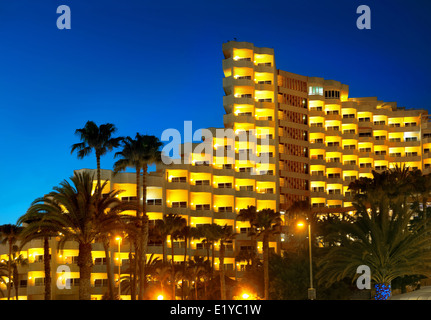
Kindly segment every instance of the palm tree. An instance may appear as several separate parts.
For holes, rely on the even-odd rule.
[[[147,186],[146,179],[148,172],[148,166],[162,162],[161,161],[161,153],[160,148],[163,144],[159,140],[157,137],[150,135],[143,135],[140,139],[142,144],[141,155],[143,176],[142,174],[142,188],[143,192],[142,211],[143,222],[142,225],[142,237],[140,246],[141,248],[141,269],[145,275],[145,264],[149,233],[149,220],[147,215],[146,206],[146,202]],[[140,288],[138,297],[141,301],[143,299],[144,291],[144,279],[140,279]]]
[[[118,147],[123,138],[121,137],[112,138],[112,135],[117,131],[114,125],[110,123],[103,124],[98,126],[92,121],[87,121],[84,128],[75,130],[75,134],[79,136],[81,142],[72,145],[71,149],[71,153],[77,150],[78,154],[77,155],[79,159],[82,159],[88,155],[94,150],[96,156],[97,166],[97,184],[100,188],[101,181],[100,164],[100,158],[108,152]]]
[[[75,241],[79,244],[78,264],[80,271],[79,300],[89,300],[91,296],[90,291],[91,287],[90,280],[92,265],[92,242],[96,241],[102,232],[107,232],[107,225],[111,225],[118,221],[118,212],[130,209],[116,197],[121,191],[112,191],[103,197],[99,196],[107,183],[106,181],[99,187],[93,188],[93,176],[86,172],[82,173],[77,173],[71,178],[72,184],[65,180],[58,187],[54,187],[52,192],[41,198],[36,199],[32,204],[29,210],[32,214],[44,216],[37,224],[42,229],[51,229],[61,233],[61,238],[58,246],[62,247],[66,241]]]
[[[168,264],[163,262],[159,262],[153,273],[153,277],[160,283],[160,286],[161,294],[164,298],[165,294],[165,284],[168,280],[168,279],[172,277],[171,268]]]
[[[376,299],[387,299],[390,295],[390,287],[391,281],[398,277],[409,275],[430,275],[431,257],[431,250],[429,246],[431,230],[429,218],[413,223],[412,217],[419,212],[413,210],[409,203],[409,198],[414,189],[409,182],[411,178],[410,173],[403,170],[396,169],[381,173],[373,172],[374,178],[356,182],[349,187],[355,192],[354,203],[356,210],[356,215],[348,222],[338,224],[339,237],[338,241],[339,245],[331,247],[320,263],[321,269],[316,276],[329,285],[351,275],[354,280],[358,266],[367,265],[371,271],[371,280],[375,283],[376,293]]]
[[[195,237],[198,238],[205,238],[202,242],[206,244],[205,245],[207,252],[207,259],[209,262],[209,252],[211,248],[211,256],[212,254],[211,262],[211,276],[215,275],[214,274],[215,251],[214,247],[216,242],[221,239],[222,233],[222,226],[214,223],[211,224],[204,224],[197,227],[197,231]]]
[[[50,228],[41,228],[39,223],[43,218],[46,213],[41,212],[37,211],[28,210],[25,214],[18,219],[17,224],[19,225],[23,225],[23,229],[21,233],[22,240],[21,243],[21,248],[27,243],[32,240],[40,238],[43,239],[43,245],[44,251],[43,258],[45,278],[44,287],[45,287],[44,294],[44,300],[51,300],[51,256],[49,252],[50,248],[49,243],[49,237],[54,236],[58,236],[58,232]],[[35,207],[29,207],[32,209]]]
[[[28,263],[28,259],[24,258],[24,256],[23,255],[19,253],[19,249],[18,246],[14,246],[13,250],[12,271],[12,282],[15,289],[15,299],[18,300],[19,296],[19,291],[18,293],[19,285],[19,278],[18,267],[21,266],[26,266]]]
[[[20,234],[23,228],[16,225],[10,224],[5,224],[0,226],[0,234],[1,244],[8,244],[8,281],[7,285],[8,297],[9,301],[11,296],[12,276],[12,266],[13,260],[12,262],[13,247],[16,242],[20,239]]]
[[[194,283],[195,300],[198,300],[198,289],[201,278],[208,279],[211,273],[211,267],[208,259],[205,261],[203,257],[195,256],[189,262],[187,269],[187,275]],[[205,300],[207,295],[206,291],[207,281],[204,281],[204,294]]]
[[[255,206],[247,206],[246,210],[245,208],[240,210],[238,215],[237,215],[236,219],[240,221],[248,221],[250,225],[250,230],[248,233],[251,239],[252,245],[251,259],[252,267],[256,267],[256,248],[257,244],[256,239],[256,235],[254,223],[257,215],[257,211]]]
[[[129,167],[136,169],[136,194],[138,205],[136,212],[136,217],[142,220],[139,223],[142,231],[137,242],[136,253],[138,258],[139,274],[145,274],[145,259],[147,248],[149,230],[148,217],[146,214],[146,176],[148,172],[148,166],[161,161],[161,151],[158,149],[163,145],[156,136],[142,135],[137,133],[134,139],[127,137],[123,139],[123,147],[122,151],[116,153],[114,157],[122,157],[114,165],[114,173],[124,170]],[[143,299],[145,281],[142,276],[139,279],[139,290],[138,299]],[[140,176],[141,168],[143,172],[142,183],[142,193],[143,197],[142,206],[140,201],[141,189]]]
[[[165,263],[165,243],[168,235],[170,236],[171,248],[171,260],[172,266],[171,264],[172,269],[171,270],[172,274],[171,279],[175,278],[174,250],[174,238],[176,238],[179,230],[180,230],[187,224],[186,219],[181,217],[180,215],[174,214],[168,214],[163,217],[163,220],[156,220],[156,229],[160,231],[163,243],[163,260]],[[175,281],[172,281],[172,299],[175,299]]]
[[[4,284],[6,287],[8,282],[6,279],[8,275],[8,263],[6,263],[2,261],[0,261],[0,284]],[[4,295],[3,291],[0,291],[3,297]]]
[[[136,252],[138,247],[137,243],[141,229],[139,226],[139,218],[129,215],[125,215],[120,221],[121,225],[120,229],[125,233],[125,238],[129,243],[129,282],[131,297],[132,300],[136,300],[137,276],[137,272],[138,266]]]
[[[163,262],[166,262],[166,246],[167,240],[169,233],[169,226],[166,224],[164,219],[157,219],[155,222],[155,226],[154,231],[158,238],[159,239],[161,240],[162,244],[162,258]]]
[[[261,236],[263,245],[263,258],[264,280],[264,299],[269,300],[269,240],[272,235],[279,233],[281,224],[282,221],[280,217],[280,213],[275,211],[271,209],[264,209],[257,212],[256,218],[253,224],[256,230],[257,237]]]
[[[225,244],[226,242],[230,242],[236,237],[237,233],[233,232],[233,230],[232,226],[231,226],[226,225],[222,227],[221,232],[220,242],[219,257],[220,282],[221,298],[221,300],[226,300],[226,292],[225,273],[224,264],[225,248]]]

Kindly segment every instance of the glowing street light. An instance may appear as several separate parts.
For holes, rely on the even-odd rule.
[[[310,279],[310,287],[308,290],[308,298],[313,301],[316,297],[316,291],[313,286],[313,282],[312,263],[312,254],[311,235],[311,225],[307,218],[308,229],[309,249],[309,259]],[[301,228],[305,227],[305,222],[301,221],[300,220],[297,224],[297,228]]]

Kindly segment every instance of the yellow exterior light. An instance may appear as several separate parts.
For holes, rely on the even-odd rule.
[[[297,223],[297,227],[301,228],[305,226],[304,222],[301,221]]]

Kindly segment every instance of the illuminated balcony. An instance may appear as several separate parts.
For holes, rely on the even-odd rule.
[[[226,94],[229,94],[233,92],[231,90],[233,86],[248,86],[254,88],[255,84],[251,76],[232,76],[224,78],[223,79],[223,87],[225,90]]]
[[[227,114],[223,115],[223,121],[226,127],[231,128],[233,128],[234,124],[237,123],[247,123],[254,124],[255,122],[255,118],[251,115],[241,115],[239,114],[237,115],[233,113],[229,113],[231,114]]]
[[[224,59],[222,62],[222,66],[223,70],[230,69],[234,68],[232,67],[245,68],[249,68],[253,69],[254,67],[254,62],[249,59],[236,59],[233,57],[229,57],[231,58]]]
[[[259,63],[255,65],[255,72],[259,72],[272,73],[274,72],[274,65],[273,67],[271,63]]]
[[[245,197],[250,198],[255,197],[256,194],[253,186],[241,186],[236,189],[235,192],[236,197]]]
[[[342,200],[344,199],[344,195],[341,193],[328,193],[327,195],[327,199],[330,200]]]
[[[194,217],[206,217],[211,218],[213,215],[213,210],[209,209],[206,210],[202,209],[197,210],[195,209],[191,209],[190,211],[190,215]]]
[[[255,104],[255,108],[258,109],[275,109],[275,104],[274,102],[260,101],[254,101],[253,99],[253,101]]]
[[[353,117],[352,119],[351,117],[345,118],[343,117],[342,119],[342,123],[345,124],[358,124],[358,122],[357,118]]]
[[[209,184],[192,185],[190,185],[190,191],[193,192],[212,192],[213,189],[211,185],[208,183]]]
[[[215,187],[214,189],[213,187],[212,193],[216,195],[235,195],[235,189],[233,188],[223,188]]]
[[[257,181],[275,181],[277,177],[276,177],[272,171],[268,172],[270,173],[264,174],[258,174],[254,176],[253,176],[256,180]]]
[[[309,127],[309,132],[312,133],[325,133],[326,131],[326,129],[322,126],[313,126],[313,125]]]
[[[275,127],[275,121],[271,118],[267,119],[257,118],[255,120],[256,127]]]
[[[339,168],[341,169],[343,165],[341,162],[342,161],[327,161],[326,166],[328,168]]]
[[[256,90],[274,91],[274,86],[272,82],[273,81],[257,81],[255,85]]]
[[[210,173],[212,170],[212,168],[209,162],[201,162],[197,161],[193,163],[195,164],[189,167],[191,172],[196,173],[201,173],[199,172],[206,173]]]
[[[342,170],[351,170],[355,171],[359,170],[359,166],[357,164],[349,163],[345,163],[342,168],[344,169]]]
[[[242,96],[238,96],[236,97],[232,94],[224,96],[223,97],[223,105],[229,105],[238,104],[249,105],[254,104],[255,100],[251,97],[247,95]]]
[[[237,216],[237,214],[236,213],[232,211],[233,212],[221,212],[215,211],[213,214],[214,219],[235,220]]]
[[[323,158],[311,158],[310,161],[310,165],[326,165],[326,160]]]

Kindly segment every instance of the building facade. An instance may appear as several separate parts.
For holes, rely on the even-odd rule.
[[[240,211],[254,205],[257,210],[269,208],[284,214],[296,201],[307,201],[317,213],[352,211],[349,183],[361,177],[372,177],[372,171],[382,171],[400,164],[419,169],[426,173],[431,172],[431,129],[429,125],[427,111],[399,108],[392,102],[383,102],[374,97],[364,98],[349,98],[349,86],[336,81],[300,75],[276,69],[274,49],[255,47],[252,43],[231,41],[223,44],[223,81],[224,128],[208,128],[201,144],[181,145],[181,160],[169,165],[160,164],[147,177],[147,213],[152,224],[166,214],[178,214],[185,218],[189,227],[214,223],[231,226],[239,235],[227,246],[224,269],[229,277],[241,278],[247,263],[236,261],[235,257],[243,250],[248,250],[253,244],[248,234],[249,223],[235,219]],[[57,239],[50,239],[53,276],[53,299],[76,299],[79,272],[76,262],[78,251],[77,244],[70,243],[60,250],[57,246]],[[19,297],[25,299],[43,299],[43,243],[35,240],[27,244],[20,253],[30,262],[19,269]],[[114,176],[111,170],[102,170],[102,180],[107,181],[107,190],[124,190],[120,196],[123,201],[142,199],[142,195],[136,195],[136,178],[134,173],[120,173]],[[93,299],[100,299],[107,287],[106,258],[102,245],[95,243],[93,249]],[[203,239],[175,240],[168,239],[168,253],[173,246],[175,262],[179,263],[196,255],[206,256]],[[111,245],[112,268],[116,279],[127,269],[129,247],[126,241],[119,243],[113,239]],[[63,281],[61,273],[57,268],[66,265],[70,267],[72,276],[68,282],[72,288],[68,290],[58,288],[57,281]],[[270,248],[275,252],[281,252],[284,238],[282,234],[270,240]],[[162,255],[161,243],[149,243],[149,254]],[[7,248],[0,246],[0,259],[7,260]],[[216,249],[214,267],[219,268],[218,253]],[[258,253],[262,253],[262,244],[258,242]],[[1,291],[5,292],[5,286],[0,286]]]

